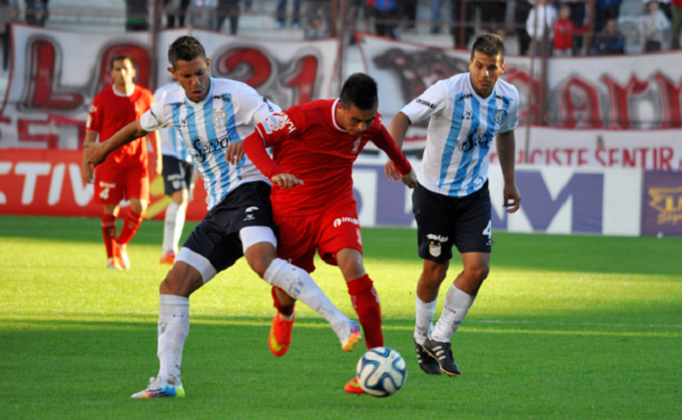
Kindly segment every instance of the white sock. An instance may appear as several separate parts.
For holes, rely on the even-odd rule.
[[[424,302],[416,295],[416,315],[415,324],[414,339],[419,345],[423,344],[428,334],[432,331],[434,327],[432,323],[435,314],[437,302],[437,297],[431,302]]]
[[[167,207],[165,215],[164,232],[162,247],[162,252],[164,253],[172,251],[177,255],[178,251],[178,245],[184,225],[186,214],[187,204],[179,205],[172,201]]]
[[[281,259],[277,258],[271,264],[265,272],[264,279],[268,284],[279,287],[292,297],[299,300],[325,318],[330,324],[341,341],[345,338],[339,335],[343,332],[343,328],[350,320],[347,316],[337,309],[306,271],[292,265]]]
[[[444,304],[443,311],[434,329],[430,335],[431,340],[441,342],[448,342],[464,319],[469,310],[474,303],[475,297],[468,294],[462,291],[452,284],[446,294]]]
[[[157,355],[160,361],[160,369],[158,377],[162,378],[166,382],[172,385],[181,385],[180,369],[184,344],[189,332],[189,299],[181,296],[168,295],[160,294],[160,306],[158,326],[158,351]]]

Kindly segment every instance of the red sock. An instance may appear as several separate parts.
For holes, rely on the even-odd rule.
[[[129,210],[123,224],[123,227],[118,238],[116,240],[117,244],[124,245],[129,243],[132,238],[135,234],[141,223],[144,217],[135,213],[131,210]]]
[[[384,346],[383,335],[381,325],[381,312],[378,294],[373,286],[373,283],[368,274],[347,283],[348,291],[351,297],[352,304],[358,316],[364,331],[365,337],[365,342],[368,349]]]
[[[112,215],[106,215],[106,214],[102,216],[102,220],[101,225],[105,247],[106,247],[107,257],[110,258],[114,256],[113,248],[116,235],[116,217]]]
[[[283,315],[289,317],[293,314],[295,307],[295,303],[288,306],[284,306],[280,303],[276,293],[277,288],[283,293],[287,293],[280,288],[276,286],[272,286],[271,291],[272,296],[274,304],[272,305]]]

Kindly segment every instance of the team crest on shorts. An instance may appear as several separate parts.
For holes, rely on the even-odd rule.
[[[226,124],[226,112],[223,110],[216,110],[214,109],[212,116],[213,123],[215,127],[220,128],[224,127]]]
[[[431,240],[429,247],[429,253],[434,257],[439,257],[441,254],[441,243],[436,243],[432,241]]]

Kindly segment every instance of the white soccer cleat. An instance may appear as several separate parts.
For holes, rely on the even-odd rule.
[[[127,252],[127,246],[125,245],[121,245],[117,243],[115,243],[116,251],[120,265],[122,269],[130,269],[130,261]]]
[[[361,333],[360,327],[355,321],[349,320],[341,324],[334,328],[335,332],[341,343],[343,351],[348,352],[352,352],[362,338]]]
[[[164,383],[161,381],[151,377],[149,386],[143,391],[133,394],[131,398],[140,399],[155,398],[170,397],[185,398],[185,392],[181,384],[179,385],[172,385]]]

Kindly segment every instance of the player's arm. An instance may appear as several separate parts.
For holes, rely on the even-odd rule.
[[[417,183],[417,177],[413,170],[411,165],[385,127],[381,126],[381,129],[378,135],[372,141],[382,150],[387,154],[390,160],[389,160],[395,167],[395,171],[397,178],[394,174],[394,179],[401,180],[404,184],[410,188],[414,188]],[[387,179],[389,174],[387,169]]]
[[[274,183],[275,183],[282,189],[292,188],[297,185],[303,185],[303,181],[290,174],[285,173],[281,168],[270,156],[267,152],[266,148],[273,145],[268,143],[268,138],[262,135],[263,124],[257,124],[255,132],[244,139],[243,146],[244,151],[260,171]]]
[[[134,121],[120,130],[110,138],[103,142],[99,143],[94,143],[84,144],[84,158],[86,163],[95,166],[99,164],[105,160],[108,154],[120,147],[142,137],[146,136],[150,133],[141,128],[140,121]]]
[[[504,200],[503,206],[509,214],[517,211],[520,206],[521,196],[515,181],[515,140],[514,131],[512,130],[506,132],[497,134],[496,143],[497,151],[502,171],[504,182],[503,196]]]
[[[94,174],[93,170],[87,161],[85,152],[84,150],[81,172],[82,178],[85,183],[92,183],[94,180]],[[96,132],[87,130],[85,134],[84,143],[83,145],[85,150],[86,145],[95,143],[97,139],[98,133]]]
[[[154,131],[149,133],[149,138],[154,150],[155,155],[154,170],[155,175],[161,175],[163,167],[163,161],[161,145],[161,138],[158,132]]]
[[[393,118],[389,127],[389,133],[394,140],[398,149],[402,149],[402,145],[404,141],[405,136],[410,124],[409,118],[403,112],[398,112]],[[385,166],[385,174],[388,179],[400,180],[401,175],[392,160],[389,160]]]

